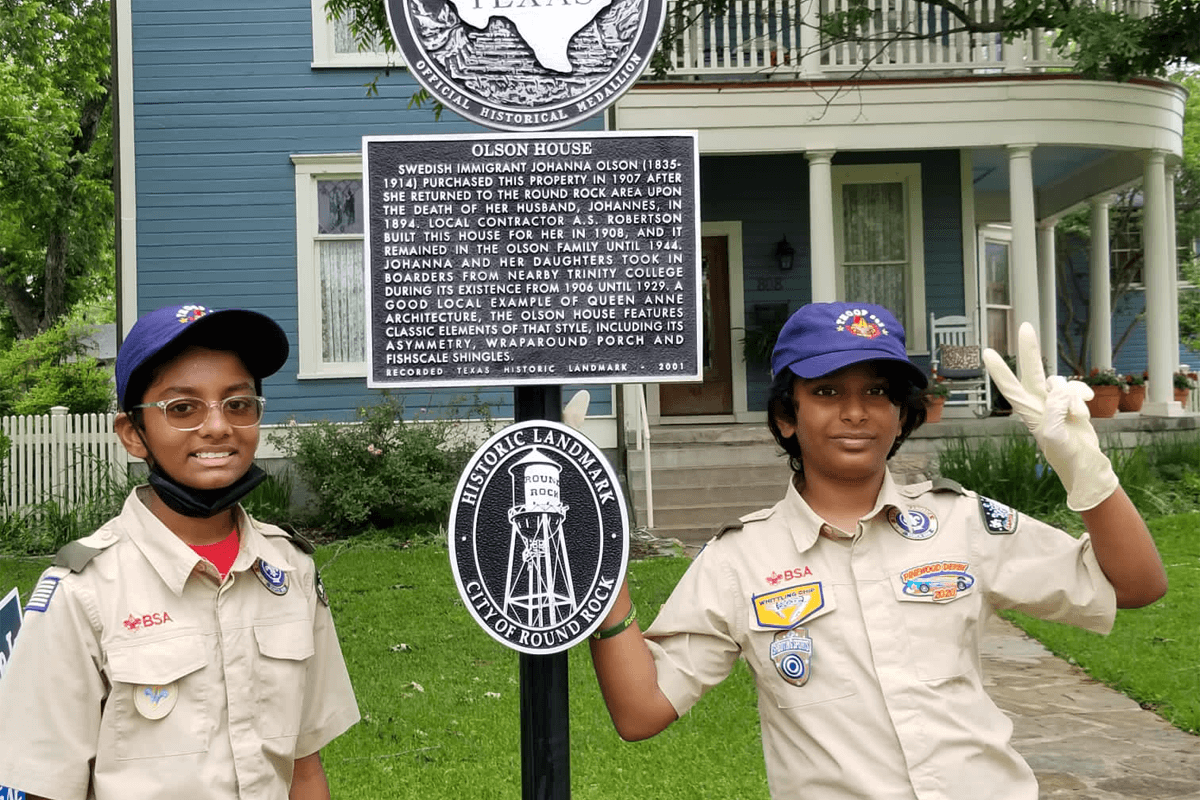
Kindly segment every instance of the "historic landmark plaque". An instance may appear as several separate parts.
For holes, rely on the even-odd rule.
[[[393,36],[409,70],[430,94],[465,117],[493,129],[512,131],[544,131],[561,129],[597,113],[617,99],[645,70],[656,48],[665,16],[666,0],[429,0],[388,0],[386,5]]]
[[[585,639],[601,622],[615,600],[628,562],[628,521],[623,493],[610,464],[590,441],[562,423],[538,420],[517,423],[500,431],[478,449],[459,480],[451,513],[449,537],[450,560],[461,597],[480,626],[502,644],[526,654],[548,654],[563,651]]]
[[[697,381],[702,377],[701,274],[699,262],[698,153],[695,132],[516,135],[363,137],[366,206],[369,386],[374,388]]]

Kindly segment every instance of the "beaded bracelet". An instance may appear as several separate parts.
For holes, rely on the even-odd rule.
[[[636,619],[636,606],[631,603],[631,607],[627,616],[620,622],[606,629],[600,630],[592,634],[591,638],[598,640],[608,639],[621,633],[627,629]]]

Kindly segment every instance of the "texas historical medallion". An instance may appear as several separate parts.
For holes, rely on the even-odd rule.
[[[386,6],[393,37],[411,74],[431,95],[466,118],[493,129],[515,131],[545,131],[561,129],[600,112],[632,85],[650,63],[664,24],[666,0],[560,0],[552,3],[533,0],[387,0]]]

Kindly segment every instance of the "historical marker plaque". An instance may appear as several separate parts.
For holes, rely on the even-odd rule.
[[[628,519],[622,490],[610,464],[590,440],[561,423],[539,420],[516,423],[498,432],[478,449],[460,477],[451,513],[449,537],[450,561],[461,597],[480,626],[502,644],[527,654],[548,654],[562,651],[587,638],[609,612],[624,577],[628,559]]]
[[[438,100],[465,117],[493,129],[513,131],[559,130],[601,111],[632,85],[648,66],[658,44],[665,17],[666,0],[560,0],[540,3],[535,0],[387,0],[386,7],[395,42],[413,76]]]
[[[699,257],[698,154],[695,132],[363,137],[366,190],[368,384],[371,388],[691,381],[701,380],[701,274]]]

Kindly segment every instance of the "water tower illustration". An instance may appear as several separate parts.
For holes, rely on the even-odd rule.
[[[560,482],[561,466],[533,447],[530,452],[509,469],[513,486],[513,504],[508,513],[511,533],[503,612],[511,618],[520,619],[529,627],[551,627],[559,624],[576,611],[576,599],[562,525],[569,507],[561,502]]]

